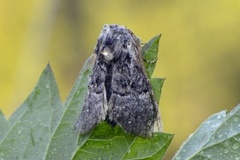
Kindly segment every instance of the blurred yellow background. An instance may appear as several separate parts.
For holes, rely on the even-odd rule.
[[[147,1],[131,0],[112,1],[108,0],[98,1],[78,0],[65,1],[27,0],[0,1],[0,108],[8,118],[26,98],[34,87],[42,71],[48,62],[50,62],[57,81],[63,102],[70,90],[84,62],[92,52],[95,45],[103,24],[115,23],[125,25],[135,33],[144,43],[161,32],[159,59],[154,75],[156,77],[166,77],[160,102],[160,108],[165,132],[176,134],[165,159],[170,159],[186,138],[208,117],[214,113],[225,109],[230,110],[240,102],[240,8],[240,1],[230,0],[194,1],[190,0],[180,1],[167,1],[151,0]]]

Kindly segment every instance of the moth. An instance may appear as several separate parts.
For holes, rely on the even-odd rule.
[[[80,132],[81,135],[89,132],[101,121],[105,120],[113,125],[118,125],[124,129],[128,133],[138,136],[146,137],[154,131],[161,131],[162,127],[158,106],[155,100],[152,89],[143,64],[141,54],[141,46],[139,38],[136,37],[133,32],[123,26],[114,24],[110,25],[106,24],[103,27],[94,50],[95,60],[92,73],[89,77],[88,89],[80,116],[75,125],[75,129]]]

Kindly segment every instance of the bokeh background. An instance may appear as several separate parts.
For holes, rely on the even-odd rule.
[[[147,1],[131,0],[112,1],[108,0],[97,1],[79,0],[62,1],[58,0],[13,0],[0,2],[0,108],[8,118],[26,98],[34,87],[42,71],[48,62],[52,65],[63,102],[70,90],[84,62],[92,52],[103,24],[115,23],[125,25],[141,38],[142,42],[146,42],[154,36],[161,33],[159,60],[153,76],[166,78],[160,103],[160,108],[165,132],[176,134],[165,159],[170,159],[188,136],[209,116],[222,110],[230,110],[240,102],[240,1],[230,0],[193,1],[189,0],[182,1],[172,0],[151,0]]]

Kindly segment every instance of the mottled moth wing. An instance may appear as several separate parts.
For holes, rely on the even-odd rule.
[[[161,128],[160,118],[157,104],[154,98],[152,89],[148,79],[142,62],[140,40],[128,29],[123,26],[117,25],[104,25],[104,26],[98,40],[95,50],[96,59],[92,74],[89,81],[88,90],[82,112],[76,124],[76,128],[82,133],[87,133],[99,122],[104,119],[113,124],[117,124],[123,128],[127,132],[139,136],[146,136],[152,133],[153,129],[156,124]]]
[[[75,123],[75,128],[82,134],[84,134],[91,131],[93,127],[95,127],[98,122],[105,119],[106,115],[106,104],[105,99],[106,91],[104,83],[105,81],[105,77],[106,71],[102,70],[103,66],[102,68],[98,67],[98,63],[95,62],[93,69],[92,75],[90,75],[89,79],[88,90],[85,99],[83,109],[76,124]]]

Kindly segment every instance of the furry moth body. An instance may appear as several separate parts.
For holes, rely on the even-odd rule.
[[[157,131],[161,131],[161,122],[157,104],[154,98],[153,92],[144,67],[142,61],[140,40],[128,29],[125,26],[115,25],[104,25],[97,41],[97,44],[94,50],[95,60],[92,73],[89,78],[88,90],[85,99],[83,108],[78,120],[75,125],[76,130],[83,134],[90,132],[100,121],[105,120],[111,124],[116,124],[123,128],[127,132],[135,135],[144,137],[151,134],[154,129],[154,125]]]

